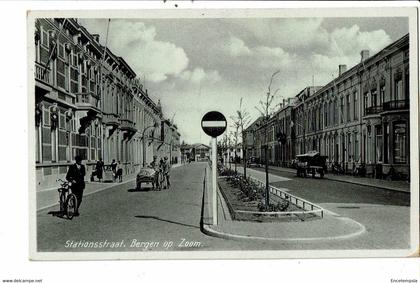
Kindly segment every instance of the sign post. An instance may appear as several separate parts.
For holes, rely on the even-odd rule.
[[[203,131],[208,135],[212,137],[212,197],[213,225],[217,225],[218,221],[217,207],[217,136],[223,134],[226,129],[227,125],[227,121],[225,117],[222,113],[216,111],[212,111],[205,114],[202,119],[201,124]]]

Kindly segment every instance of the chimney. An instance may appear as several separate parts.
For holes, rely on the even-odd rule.
[[[345,72],[347,71],[347,65],[339,65],[339,76],[340,76]]]
[[[361,54],[361,62],[362,62],[369,58],[369,50],[362,50],[360,54]]]
[[[97,43],[99,43],[99,34],[92,34],[92,36]]]

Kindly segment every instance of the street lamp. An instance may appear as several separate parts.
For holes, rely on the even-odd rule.
[[[149,126],[145,128],[144,129],[142,133],[141,140],[142,138],[143,150],[143,167],[145,167],[146,163],[146,153],[145,146],[146,148],[145,137],[145,132],[149,129],[158,127],[158,123],[156,122],[155,121],[154,125]]]

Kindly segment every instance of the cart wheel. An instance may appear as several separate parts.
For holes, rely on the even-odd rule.
[[[66,201],[66,214],[67,218],[71,220],[76,212],[77,206],[77,200],[75,195],[73,194],[69,194]]]

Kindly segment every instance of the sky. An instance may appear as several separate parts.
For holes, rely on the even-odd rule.
[[[289,97],[293,97],[301,90],[310,85],[324,85],[338,75],[338,65],[346,64],[348,69],[360,62],[360,51],[367,48],[372,56],[389,44],[408,33],[408,18],[393,18],[249,18],[175,19],[112,19],[109,26],[108,38],[106,41],[107,19],[79,19],[79,23],[85,26],[89,32],[99,34],[101,43],[106,45],[113,53],[124,58],[137,74],[151,97],[156,101],[160,99],[165,117],[174,120],[181,134],[181,139],[188,143],[209,143],[210,138],[201,130],[201,118],[206,112],[215,110],[223,113],[228,120],[230,130],[234,130],[231,118],[239,107],[241,98],[243,98],[242,108],[249,112],[252,122],[259,114],[255,107],[265,97],[272,73],[279,71],[272,83],[272,93],[277,93],[272,104],[276,105]]]

